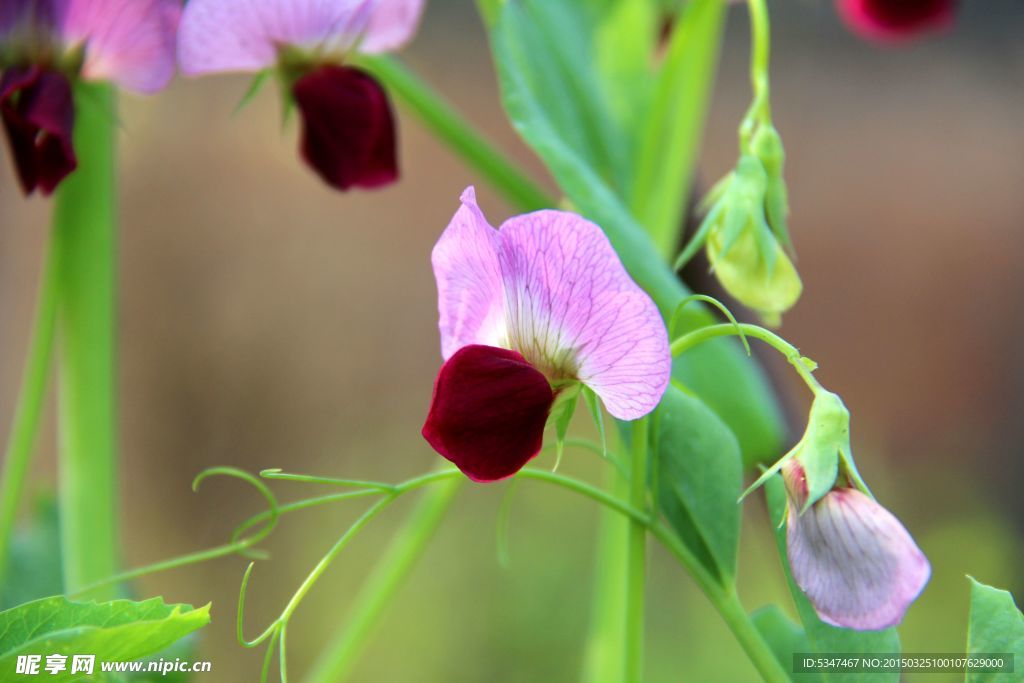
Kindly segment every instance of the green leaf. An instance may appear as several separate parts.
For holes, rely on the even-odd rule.
[[[611,118],[602,104],[599,125],[592,123],[587,103],[593,101],[596,94],[578,102],[570,93],[581,83],[597,82],[587,40],[578,35],[590,14],[579,9],[551,40],[551,25],[542,31],[540,22],[561,11],[563,17],[569,4],[581,7],[587,3],[551,0],[549,9],[539,0],[506,4],[491,36],[504,107],[517,131],[545,163],[577,211],[602,227],[634,280],[651,295],[666,319],[673,314],[681,300],[689,294],[643,229],[601,173],[602,157],[586,142],[589,130],[606,129]],[[734,340],[720,339],[696,347],[675,362],[675,376],[710,406],[737,435],[747,463],[777,459],[784,429],[782,415],[761,369],[745,355]],[[688,330],[714,322],[706,309],[695,306],[683,312],[681,323]],[[572,59],[562,59],[563,52],[574,49],[578,51]]]
[[[790,671],[793,665],[793,653],[806,653],[810,651],[806,635],[802,627],[796,624],[776,605],[768,605],[751,614],[753,623],[767,643],[775,656],[785,670]],[[812,682],[820,681],[820,676],[815,672],[810,673],[791,673],[792,680]]]
[[[1024,617],[1010,593],[981,583],[968,576],[971,583],[971,605],[967,644],[968,654],[1013,653],[1016,667],[1024,667]],[[1021,680],[1019,668],[1016,673],[1006,672],[979,672],[968,670],[965,683],[1013,683]]]
[[[679,536],[711,573],[719,577],[723,585],[731,585],[734,581],[740,529],[740,506],[737,502],[742,482],[742,462],[738,444],[732,432],[701,400],[687,393],[676,384],[671,384],[655,414],[655,436],[653,450],[657,462],[658,500],[661,511]]]
[[[714,79],[725,21],[726,4],[720,0],[695,0],[689,2],[674,27],[664,64],[658,77],[653,102],[642,128],[639,144],[635,148],[635,171],[629,202],[634,213],[653,235],[662,253],[669,254],[677,247],[680,229],[691,190],[700,144]]]
[[[129,661],[139,659],[160,650],[209,623],[209,604],[197,609],[185,604],[166,605],[160,597],[142,601],[117,600],[100,603],[73,603],[60,595],[27,603],[0,613],[0,671],[14,671],[18,655],[83,654],[95,654],[97,671],[101,661]],[[46,676],[47,681],[60,682],[78,680],[79,674],[72,676],[69,668],[62,673]]]
[[[892,654],[900,652],[899,638],[894,628],[877,631],[859,631],[831,626],[819,620],[811,604],[792,579],[786,554],[786,530],[784,522],[786,507],[785,488],[780,475],[776,475],[767,481],[764,487],[766,494],[772,524],[775,530],[777,545],[790,589],[806,634],[809,647],[807,652],[820,654],[835,653],[852,654]],[[900,673],[860,673],[840,672],[822,672],[820,678],[823,683],[899,683]]]
[[[625,186],[624,176],[628,168],[624,134],[615,124],[605,89],[595,66],[597,58],[593,39],[600,16],[593,5],[576,0],[519,0],[505,3],[492,32],[494,47],[502,66],[512,67],[524,93],[528,92],[535,105],[541,107],[548,127],[594,174],[617,187]]]
[[[0,610],[32,600],[59,593],[64,590],[62,574],[58,515],[56,503],[51,496],[39,498],[29,524],[15,531],[12,541],[6,577],[0,590]]]

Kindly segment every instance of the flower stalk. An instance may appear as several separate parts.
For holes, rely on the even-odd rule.
[[[631,520],[628,533],[627,554],[626,631],[625,661],[623,683],[640,682],[643,677],[644,629],[647,525],[638,520]],[[630,491],[629,504],[634,510],[647,510],[647,472],[650,434],[649,419],[645,417],[632,423],[632,457],[629,487]]]
[[[52,238],[43,272],[22,383],[7,445],[0,482],[0,586],[4,583],[15,521],[37,441],[40,420],[51,370],[58,301],[58,280],[60,272],[57,257],[56,241]]]
[[[116,410],[115,362],[116,256],[115,206],[116,202],[115,141],[116,94],[112,85],[80,82],[75,85],[76,126],[75,141],[80,168],[58,188],[53,216],[55,247],[59,264],[58,288],[59,362],[59,502],[65,587],[70,592],[115,574],[118,566],[117,474],[115,418]],[[112,598],[115,588],[109,586],[91,595],[99,600]]]

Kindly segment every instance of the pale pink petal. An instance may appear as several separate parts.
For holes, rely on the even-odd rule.
[[[279,46],[293,46],[332,55],[341,54],[350,49],[366,30],[375,0],[190,0],[184,10],[178,41],[179,62],[183,72],[189,75],[231,71],[257,71],[275,64]]]
[[[181,10],[180,0],[58,0],[57,28],[62,39],[69,45],[84,45],[85,59],[82,72],[87,79],[112,81],[125,88],[144,93],[152,93],[166,86],[173,76],[175,69],[175,37]]]
[[[368,54],[374,54],[395,51],[409,42],[417,30],[426,0],[377,0],[367,30],[359,49]]]
[[[504,287],[509,344],[551,379],[578,379],[598,393],[611,415],[626,420],[639,418],[655,408],[668,385],[671,363],[666,327],[653,301],[633,282],[600,227],[570,212],[540,211],[511,219],[500,227],[501,243],[499,259]]]
[[[922,591],[930,576],[930,565],[908,532],[890,512],[859,490],[845,488],[832,490],[800,516],[791,502],[788,513],[787,543],[789,562],[794,580],[812,603],[820,618],[828,624],[861,630],[883,629],[899,623],[908,607]]]
[[[468,187],[461,196],[461,205],[432,251],[432,263],[438,288],[439,314],[442,354],[446,360],[462,347],[473,344],[504,346],[505,331],[502,286],[497,255],[498,233],[487,221],[476,202],[474,187]]]

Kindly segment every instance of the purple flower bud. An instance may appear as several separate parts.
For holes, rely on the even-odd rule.
[[[4,71],[0,83],[0,111],[19,180],[25,194],[30,195],[38,188],[44,195],[49,195],[63,179],[76,168],[77,162],[72,139],[74,107],[70,83],[64,74],[35,66],[10,68]]]
[[[899,520],[865,493],[855,488],[837,487],[809,507],[802,515],[799,511],[808,494],[801,466],[794,461],[785,465],[782,471],[789,497],[787,520],[787,553],[793,579],[806,595],[823,621],[832,625],[861,630],[883,629],[898,624],[909,606],[920,594],[930,577],[930,564]]]

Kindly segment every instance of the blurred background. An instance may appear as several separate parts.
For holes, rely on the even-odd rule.
[[[180,81],[153,99],[125,98],[123,108],[120,364],[123,530],[127,567],[223,542],[236,522],[261,509],[259,497],[239,483],[213,480],[193,495],[189,482],[211,464],[396,480],[430,469],[435,456],[418,435],[440,359],[429,251],[474,175],[408,116],[400,120],[402,183],[381,192],[340,195],[323,186],[298,160],[295,128],[282,131],[276,94],[268,90],[237,116],[231,113],[247,87],[244,78]],[[1024,326],[1024,4],[1014,0],[965,1],[954,32],[894,49],[863,43],[840,26],[830,2],[774,2],[773,105],[788,150],[792,227],[806,294],[784,321],[783,334],[819,363],[822,382],[842,395],[854,416],[853,444],[861,468],[879,498],[905,522],[933,563],[934,577],[900,630],[907,652],[963,651],[968,603],[966,573],[1024,596],[1024,356],[1019,352]],[[562,491],[524,482],[512,502],[509,566],[498,563],[494,527],[507,485],[467,487],[386,619],[354,676],[355,681],[576,681],[586,632],[597,509]],[[550,186],[542,168],[518,140],[501,112],[487,45],[470,0],[430,2],[422,30],[404,58],[484,131]],[[683,666],[696,681],[754,681],[756,676],[723,624],[682,571],[658,548],[652,550],[648,681],[676,681]],[[20,377],[48,221],[49,202],[20,197],[6,153],[0,164],[0,414],[6,431]],[[199,604],[213,600],[214,623],[204,631],[199,657],[214,661],[208,681],[257,681],[261,653],[241,649],[234,640],[235,607],[245,560],[230,558],[143,579],[139,593]],[[255,567],[248,609],[250,635],[274,618],[303,577],[361,508],[347,503],[289,516],[267,544],[274,558]],[[403,501],[341,557],[299,611],[289,632],[292,674],[301,674],[344,617],[353,595],[408,507]],[[736,161],[735,128],[748,102],[746,12],[734,7],[701,164],[704,181],[716,180]],[[760,500],[747,505],[741,563],[742,596],[750,609],[777,599],[793,614]],[[799,382],[772,364],[784,401],[798,417],[808,404]],[[52,406],[37,467],[40,491],[53,486]],[[564,470],[593,480],[601,471],[590,456],[571,453]],[[495,223],[511,212],[488,187],[478,184],[482,205]],[[275,486],[284,500],[317,494],[306,484]]]

